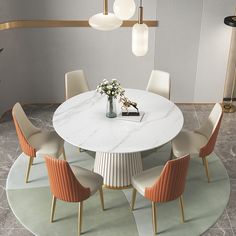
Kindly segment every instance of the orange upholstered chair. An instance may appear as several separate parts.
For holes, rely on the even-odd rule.
[[[16,103],[13,108],[12,111],[13,120],[15,125],[16,131],[22,151],[25,155],[29,157],[29,161],[26,176],[26,183],[28,183],[29,176],[31,167],[33,163],[34,157],[39,156],[43,157],[46,155],[50,155],[56,158],[60,156],[63,152],[64,159],[66,158],[64,148],[64,140],[57,135],[55,131],[45,131],[38,128],[33,125],[27,117],[23,109],[19,103]]]
[[[156,202],[165,202],[172,201],[179,198],[180,202],[182,216],[182,220],[184,223],[184,216],[183,197],[182,197],[185,187],[187,172],[189,164],[190,157],[191,156],[187,155],[177,159],[171,160],[166,163],[164,167],[162,166],[158,166],[144,171],[138,175],[132,177],[133,193],[131,207],[133,211],[137,191],[146,198],[152,202],[152,209],[153,229],[155,234],[157,233],[156,212]]]
[[[208,183],[210,182],[210,178],[207,158],[213,151],[215,146],[220,127],[223,115],[222,106],[218,103],[216,103],[211,112],[208,118],[202,126],[198,129],[193,131],[183,130],[172,140],[172,147],[173,153],[175,157],[179,157],[189,153],[192,154],[198,154],[200,158],[202,158],[205,168],[206,176],[207,174]]]
[[[57,199],[68,202],[79,202],[78,221],[78,235],[80,235],[82,228],[82,220],[83,202],[99,190],[101,200],[102,208],[104,211],[103,189],[102,191],[103,180],[102,176],[93,172],[80,167],[70,166],[66,160],[60,160],[47,156],[46,155],[45,159],[48,172],[50,187],[53,196],[52,200],[51,213],[50,221],[53,222],[54,215],[55,211],[56,201]]]

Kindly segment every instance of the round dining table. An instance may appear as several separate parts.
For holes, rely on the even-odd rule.
[[[162,146],[172,140],[180,131],[183,125],[183,115],[179,108],[174,103],[163,97],[147,91],[134,89],[125,89],[125,96],[131,100],[137,102],[140,113],[145,113],[141,121],[134,121],[128,117],[127,119],[119,115],[121,111],[121,105],[116,98],[116,104],[118,115],[115,119],[106,117],[106,110],[107,96],[99,94],[95,91],[86,92],[73,97],[67,100],[58,107],[53,116],[53,125],[56,132],[67,142],[82,149],[96,152],[94,166],[94,172],[98,173],[103,176],[104,182],[104,186],[113,189],[122,189],[130,186],[132,176],[142,172],[142,165],[141,152],[147,150]]]

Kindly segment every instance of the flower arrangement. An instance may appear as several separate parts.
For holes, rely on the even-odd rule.
[[[97,92],[99,92],[101,94],[106,94],[107,96],[117,98],[118,95],[122,95],[125,91],[121,86],[119,82],[115,79],[113,79],[110,81],[109,81],[105,79],[97,86]]]

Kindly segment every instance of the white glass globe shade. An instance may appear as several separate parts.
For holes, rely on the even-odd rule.
[[[139,56],[143,56],[147,53],[148,49],[148,29],[147,25],[143,23],[144,24],[138,24],[138,23],[134,25],[132,31],[132,51],[134,55]]]
[[[89,25],[95,29],[104,31],[108,31],[113,30],[119,28],[122,24],[123,23],[122,20],[118,19],[114,14],[110,13],[109,13],[106,15],[102,13],[100,13],[95,15],[91,17],[90,17],[89,21]]]
[[[117,17],[122,20],[127,20],[131,18],[134,15],[136,7],[134,0],[115,0],[113,7],[114,12]]]

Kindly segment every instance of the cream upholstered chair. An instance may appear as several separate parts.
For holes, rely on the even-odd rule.
[[[185,187],[186,178],[189,164],[190,156],[186,154],[186,156],[173,160],[168,161],[164,166],[158,166],[147,170],[137,175],[132,177],[133,193],[131,207],[133,211],[137,191],[143,196],[148,199],[152,202],[152,210],[153,230],[155,234],[157,233],[156,210],[156,204],[157,202],[161,203],[165,202],[172,201],[179,198],[180,203],[180,207],[182,215],[182,222],[185,221],[184,217],[183,194]]]
[[[151,73],[151,75],[146,89],[147,91],[155,93],[168,99],[170,99],[170,74],[166,72],[157,70],[153,70]]]
[[[26,176],[26,184],[28,182],[31,166],[33,163],[33,159],[37,156],[43,157],[48,154],[56,158],[60,156],[62,152],[65,160],[64,142],[56,133],[55,131],[44,131],[36,127],[30,122],[20,104],[16,103],[12,110],[12,115],[20,145],[23,153],[29,157],[29,161]]]
[[[67,72],[65,75],[65,84],[66,100],[74,96],[84,92],[89,91],[88,85],[84,74],[83,70],[77,70],[75,71]]]
[[[208,182],[210,182],[210,178],[209,173],[207,157],[213,152],[218,134],[223,114],[222,108],[220,104],[216,103],[211,112],[208,118],[204,124],[198,129],[193,131],[182,130],[172,141],[172,148],[174,156],[177,157],[181,156],[187,153],[194,154],[199,154],[199,157],[202,158],[206,173]]]
[[[52,201],[51,214],[50,221],[53,222],[54,218],[55,208],[57,199],[68,202],[79,202],[78,221],[78,234],[79,236],[82,230],[82,220],[83,202],[98,191],[99,191],[102,208],[104,211],[103,189],[102,191],[103,180],[102,176],[96,173],[90,171],[83,168],[74,166],[70,166],[66,161],[62,160],[58,160],[49,156],[46,156],[45,159],[48,172],[50,187],[51,191],[53,195]]]

